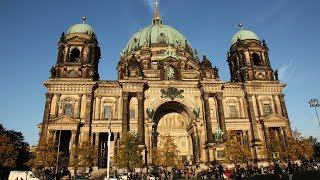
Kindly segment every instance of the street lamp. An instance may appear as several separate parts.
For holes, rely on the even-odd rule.
[[[60,118],[60,127],[58,141],[58,146],[56,160],[57,161],[56,164],[55,175],[55,179],[57,180],[57,176],[58,170],[59,161],[60,145],[61,139],[62,123],[62,118]],[[59,102],[58,105],[60,109],[62,109],[63,103],[64,102]]]
[[[317,118],[319,125],[320,126],[319,116],[318,115],[317,108],[319,105],[318,99],[311,99],[309,102],[310,107],[314,107],[316,112]]]

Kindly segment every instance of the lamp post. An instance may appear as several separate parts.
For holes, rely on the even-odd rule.
[[[60,118],[60,127],[58,141],[58,146],[56,160],[56,164],[55,175],[55,179],[57,180],[57,176],[58,170],[59,161],[60,145],[61,139],[62,123],[62,118]],[[63,103],[61,102],[59,102],[58,105],[60,109],[62,109]]]
[[[319,125],[320,126],[319,116],[318,115],[317,108],[319,105],[318,99],[311,99],[309,102],[310,107],[314,107],[316,112],[317,118]]]
[[[109,129],[108,140],[107,144],[108,148],[107,157],[107,180],[109,180],[110,170],[110,147],[111,141],[110,143],[111,139],[111,117],[110,115],[109,122]]]

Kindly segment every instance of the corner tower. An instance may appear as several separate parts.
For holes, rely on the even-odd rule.
[[[98,67],[100,56],[100,48],[94,31],[91,26],[85,23],[87,17],[83,17],[83,23],[74,25],[69,28],[66,35],[63,32],[58,43],[58,48],[59,48],[57,61],[56,65],[51,68],[51,78],[57,79],[64,78],[78,78],[95,80],[99,80]]]
[[[247,30],[242,30],[242,24],[239,24],[240,29],[233,37],[231,41],[231,45],[230,49],[228,53],[227,60],[230,69],[231,81],[236,82],[243,82],[256,80],[261,81],[272,81],[276,79],[273,75],[273,71],[271,67],[268,55],[268,48],[264,40],[260,41],[258,37],[254,32]]]

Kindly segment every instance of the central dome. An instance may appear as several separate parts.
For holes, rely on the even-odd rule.
[[[137,50],[144,46],[152,46],[158,44],[166,44],[172,46],[170,47],[181,48],[179,47],[185,48],[189,47],[193,55],[193,49],[192,51],[191,45],[185,37],[178,31],[172,27],[167,25],[163,25],[162,23],[162,19],[160,18],[158,8],[156,8],[156,11],[154,19],[153,17],[152,25],[150,25],[141,29],[132,36],[128,42],[126,46],[121,53],[122,56],[125,56],[130,55]]]

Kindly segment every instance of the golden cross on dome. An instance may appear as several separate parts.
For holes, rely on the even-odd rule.
[[[159,3],[157,2],[155,2],[155,6],[157,10],[158,8]]]

